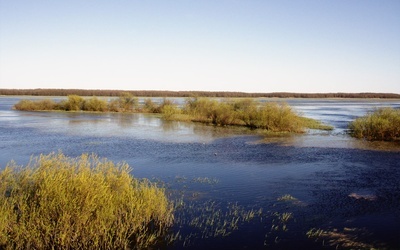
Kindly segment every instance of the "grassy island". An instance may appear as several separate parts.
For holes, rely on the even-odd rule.
[[[349,124],[350,134],[354,137],[359,138],[363,138],[367,140],[396,141],[400,141],[400,110],[391,108],[380,108],[362,117],[358,118]]]
[[[7,249],[143,249],[147,249],[158,243],[166,231],[173,223],[172,207],[166,196],[164,189],[160,188],[146,180],[139,180],[132,177],[127,164],[116,164],[93,155],[83,155],[78,158],[69,158],[58,152],[58,154],[43,155],[33,160],[27,167],[19,167],[14,163],[10,163],[0,174],[0,249]]]
[[[67,99],[57,103],[50,99],[34,101],[28,100],[22,100],[13,107],[18,110],[33,111],[60,110],[67,111],[85,111],[108,112],[132,112],[155,113],[162,114],[164,119],[169,120],[200,122],[220,126],[242,126],[254,129],[263,129],[272,132],[286,132],[303,133],[307,129],[314,129],[331,130],[332,127],[324,125],[317,121],[309,118],[302,117],[295,113],[290,106],[285,103],[277,103],[267,102],[263,103],[255,102],[254,99],[238,99],[219,101],[215,99],[205,98],[187,98],[183,107],[179,107],[171,101],[165,98],[161,103],[155,103],[149,98],[145,100],[143,104],[139,105],[138,98],[133,96],[128,93],[126,93],[108,102],[97,97],[85,98],[75,95],[70,95]]]

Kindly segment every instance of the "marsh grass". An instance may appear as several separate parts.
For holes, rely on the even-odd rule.
[[[386,249],[383,247],[381,248],[376,242],[373,244],[365,242],[365,238],[370,238],[370,234],[364,229],[352,228],[346,228],[346,227],[341,230],[336,229],[326,230],[319,229],[313,228],[309,230],[306,234],[308,238],[314,239],[316,241],[322,242],[323,245],[333,247],[337,249]],[[363,240],[360,239],[362,235]]]
[[[0,173],[0,248],[9,249],[125,249],[129,248],[140,249],[148,248],[162,240],[164,234],[173,222],[172,206],[165,194],[165,190],[146,180],[139,180],[132,177],[129,166],[125,163],[115,164],[105,159],[100,159],[95,155],[84,154],[77,158],[69,158],[61,153],[34,157],[26,167],[21,167],[12,162]]]
[[[257,218],[262,219],[263,213],[263,209],[248,209],[236,203],[231,203],[223,205],[215,201],[209,200],[209,201],[198,203],[175,202],[175,204],[179,204],[179,206],[175,208],[176,213],[175,218],[175,226],[180,228],[178,235],[174,235],[175,245],[180,243],[185,247],[193,245],[196,241],[211,238],[227,237],[236,231],[246,223],[248,223]]]
[[[359,138],[363,138],[367,140],[371,140],[392,141],[400,140],[400,109],[386,108],[380,108],[362,117],[359,117],[349,124],[350,134],[354,137]]]

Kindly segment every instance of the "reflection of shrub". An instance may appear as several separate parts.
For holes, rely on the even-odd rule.
[[[127,164],[115,164],[109,161],[100,159],[95,156],[83,155],[79,158],[71,159],[60,153],[41,156],[24,168],[16,167],[14,163],[4,169],[0,174],[0,248],[25,249],[124,249],[132,247],[137,248],[147,248],[156,243],[171,224],[173,218],[171,206],[166,197],[164,190],[147,181],[141,181],[133,178],[129,173],[129,168]]]
[[[357,138],[364,138],[368,140],[387,140],[387,141],[400,139],[400,110],[396,110],[392,108],[383,108],[375,110],[375,111],[357,119],[350,123],[349,126],[351,135]]]

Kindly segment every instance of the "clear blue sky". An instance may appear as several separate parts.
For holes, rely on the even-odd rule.
[[[312,1],[302,0],[169,0],[155,1],[115,0],[111,1],[93,0],[0,0],[0,88],[66,88],[148,90],[189,90],[267,92],[385,92],[400,93],[400,0],[316,0]]]

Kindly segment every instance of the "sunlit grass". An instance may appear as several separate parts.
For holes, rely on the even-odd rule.
[[[359,138],[363,138],[369,140],[376,140],[389,141],[400,140],[400,109],[386,108],[380,108],[371,113],[369,113],[363,117],[359,117],[349,124],[350,134],[354,137]]]
[[[69,158],[59,152],[58,154],[42,155],[34,159],[25,167],[20,167],[12,162],[0,173],[0,248],[11,249],[117,249],[135,248],[139,249],[148,248],[161,240],[168,227],[172,225],[173,221],[172,206],[166,197],[164,189],[160,188],[146,180],[139,180],[132,177],[129,166],[123,163],[116,164],[105,159],[100,159],[96,156],[85,154],[77,158]]]
[[[302,122],[303,126],[309,129],[325,130],[330,131],[328,130],[333,130],[333,127],[329,125],[324,124],[317,120],[305,117],[300,117],[300,118]]]
[[[343,230],[333,229],[329,230],[325,230],[313,228],[306,233],[307,237],[314,239],[316,241],[320,241],[323,245],[331,247],[335,247],[337,249],[380,249],[379,246],[377,247],[378,244],[371,244],[360,240],[360,236],[364,237],[369,234],[365,230],[356,228],[348,228],[344,227]]]
[[[289,194],[286,194],[276,199],[279,201],[297,201],[297,198],[296,198]]]

